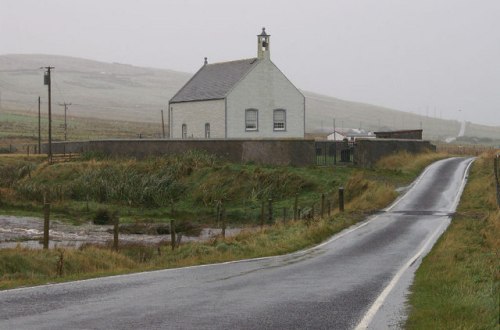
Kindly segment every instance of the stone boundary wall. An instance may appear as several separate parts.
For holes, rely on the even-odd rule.
[[[418,153],[426,151],[436,151],[436,146],[432,145],[430,141],[414,140],[392,139],[357,139],[354,154],[354,164],[361,167],[373,167],[377,161],[383,157],[392,154],[402,151],[406,151],[409,153]]]
[[[139,158],[145,158],[151,156],[167,155],[184,153],[188,150],[200,150],[235,163],[245,163],[252,162],[258,164],[276,165],[305,166],[315,165],[315,145],[314,140],[297,140],[293,139],[285,140],[268,139],[264,140],[205,140],[161,140],[136,139],[132,140],[106,140],[63,142],[52,142],[52,154],[94,152],[98,152],[112,156],[129,156]],[[47,144],[43,144],[41,152],[47,153]]]

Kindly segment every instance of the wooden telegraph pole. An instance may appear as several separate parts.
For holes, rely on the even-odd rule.
[[[41,67],[41,69],[46,69],[45,73],[44,74],[44,85],[48,85],[48,158],[49,164],[52,163],[52,132],[51,128],[52,124],[51,115],[51,70],[55,68],[54,67],[49,66],[45,67]]]
[[[41,154],[41,98],[39,95],[38,100],[38,154]]]
[[[161,113],[162,127],[162,138],[165,139],[165,131],[164,118],[164,114],[163,109],[161,109]]]

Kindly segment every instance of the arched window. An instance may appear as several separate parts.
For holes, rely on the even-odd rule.
[[[187,139],[187,126],[186,124],[182,124],[182,139]]]
[[[286,110],[282,109],[277,109],[273,111],[273,130],[276,131],[285,131],[286,129]]]
[[[248,131],[257,131],[258,129],[258,110],[256,109],[246,109],[245,112],[245,130]]]
[[[210,138],[210,125],[209,123],[205,123],[205,138],[208,138],[206,139]]]

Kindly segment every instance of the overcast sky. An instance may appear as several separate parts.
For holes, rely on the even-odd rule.
[[[250,1],[222,0],[0,0],[0,54],[33,53],[66,55],[103,61],[194,72],[202,65],[205,55],[212,63],[256,56],[256,36],[264,25],[271,36],[271,58],[298,88],[349,100],[374,104],[425,115],[466,120],[491,125],[500,125],[500,0],[320,0],[294,1],[256,0]]]

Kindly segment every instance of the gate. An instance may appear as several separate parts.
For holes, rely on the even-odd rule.
[[[316,159],[316,165],[321,166],[332,166],[338,164],[352,163],[353,159],[353,154],[354,150],[353,146],[346,143],[342,141],[315,141]]]

